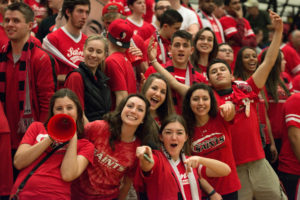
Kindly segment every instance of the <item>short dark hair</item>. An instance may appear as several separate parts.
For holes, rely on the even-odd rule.
[[[90,9],[90,0],[64,0],[62,8],[62,13],[67,20],[68,20],[68,17],[66,13],[67,9],[70,13],[72,13],[76,6],[77,5],[88,5],[89,7],[89,11]]]
[[[183,19],[180,13],[177,11],[173,9],[168,9],[170,10],[166,10],[161,16],[159,20],[160,22],[160,27],[161,29],[163,25],[166,24],[170,26],[174,25],[176,23],[180,23],[178,22],[182,23],[183,21]]]
[[[215,58],[217,59],[212,60],[212,62],[208,65],[207,70],[207,77],[209,80],[209,71],[212,65],[216,64],[217,63],[221,63],[225,65],[228,69],[230,73],[232,73],[231,70],[231,69],[228,63],[225,61],[221,59]]]
[[[127,0],[127,5],[130,6],[128,5],[133,5],[135,1],[138,1],[136,0]]]
[[[47,125],[51,117],[55,116],[54,115],[53,109],[55,104],[56,99],[61,98],[67,97],[74,102],[75,105],[77,109],[77,118],[76,123],[77,131],[77,135],[79,139],[84,137],[84,126],[83,121],[84,123],[83,116],[83,112],[81,104],[77,96],[72,90],[65,88],[59,90],[54,93],[50,100],[49,113],[48,118],[45,123],[45,127],[47,127]]]
[[[224,0],[224,5],[229,6],[230,2],[232,1],[230,0]]]
[[[11,4],[6,7],[5,12],[9,10],[12,11],[18,11],[22,13],[25,19],[26,23],[30,22],[34,22],[34,13],[30,6],[29,5],[22,2],[18,2]]]
[[[172,35],[171,40],[171,44],[173,44],[174,38],[179,37],[185,39],[190,42],[190,43],[192,47],[192,34],[191,34],[188,32],[184,30],[179,30],[177,31]]]
[[[171,114],[173,115],[169,115],[168,117],[164,119],[162,123],[159,131],[159,135],[162,135],[162,133],[164,129],[169,123],[178,122],[183,126],[188,137],[188,138],[184,145],[183,150],[186,155],[190,155],[191,150],[190,145],[190,140],[187,125],[185,120],[182,116],[175,114]]]
[[[203,83],[196,83],[190,87],[185,96],[183,101],[182,114],[187,123],[188,131],[190,133],[189,137],[192,139],[194,131],[194,129],[196,125],[196,119],[195,115],[192,110],[190,104],[191,97],[196,90],[201,89],[208,91],[210,98],[211,102],[210,105],[210,109],[208,113],[210,117],[216,117],[218,112],[217,106],[217,102],[213,91],[211,87]]]

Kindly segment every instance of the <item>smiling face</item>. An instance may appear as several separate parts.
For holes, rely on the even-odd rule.
[[[27,37],[29,34],[33,25],[33,23],[31,22],[26,22],[26,20],[24,16],[20,11],[14,10],[7,10],[5,13],[3,22],[3,26],[8,38],[13,41],[18,41],[23,39]]]
[[[209,31],[207,31],[209,30],[205,31],[200,35],[198,41],[197,39],[196,47],[199,52],[202,53],[208,54],[211,53],[211,52],[213,48],[214,42],[214,38],[213,34]]]
[[[190,107],[197,119],[200,118],[209,118],[209,113],[211,106],[211,99],[207,90],[202,89],[198,89],[193,92],[191,97],[190,100]]]
[[[146,103],[141,99],[138,97],[134,96],[130,98],[129,98],[126,103],[121,113],[121,117],[123,125],[131,126],[135,126],[138,127],[143,121],[145,116],[146,110]]]
[[[83,54],[84,52],[84,61],[87,66],[93,70],[96,70],[100,64],[105,58],[105,45],[103,41],[101,40],[90,40],[84,49]]]
[[[190,41],[189,41],[186,39],[179,37],[175,37],[173,40],[170,51],[172,56],[172,60],[174,64],[182,65],[186,65],[189,59],[189,58],[193,52],[193,48],[191,45]]]
[[[76,123],[77,119],[77,108],[75,104],[69,97],[66,96],[62,98],[57,98],[55,101],[53,108],[53,113],[54,115],[59,114],[66,114],[73,118],[73,119]]]
[[[258,61],[256,52],[252,49],[247,48],[247,49],[244,50],[242,54],[242,60],[244,68],[244,70],[248,73],[253,74],[255,71],[256,70]]]
[[[165,148],[172,158],[174,161],[178,160],[180,153],[183,148],[186,141],[187,141],[188,137],[182,124],[177,121],[175,122],[171,122],[165,126],[160,136],[160,140],[161,140]]]
[[[146,92],[145,96],[150,103],[150,110],[152,111],[156,111],[164,102],[166,98],[167,90],[167,86],[165,82],[161,79],[154,79]]]

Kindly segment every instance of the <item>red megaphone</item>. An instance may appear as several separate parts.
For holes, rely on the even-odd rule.
[[[51,138],[58,142],[65,142],[70,140],[74,135],[76,131],[76,124],[72,117],[68,116],[70,115],[62,114],[55,114],[49,121],[47,127],[48,133]]]

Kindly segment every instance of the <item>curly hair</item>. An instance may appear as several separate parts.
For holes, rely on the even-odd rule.
[[[149,134],[151,133],[153,125],[153,119],[150,114],[149,109],[150,105],[148,101],[143,95],[139,94],[131,94],[122,100],[115,110],[105,115],[104,115],[103,119],[108,122],[110,129],[111,134],[109,139],[109,143],[112,149],[115,150],[114,143],[121,140],[121,129],[123,122],[121,116],[121,114],[128,100],[133,97],[137,97],[144,101],[146,105],[145,115],[143,121],[138,127],[135,132],[135,136],[144,143],[145,142],[144,138]]]

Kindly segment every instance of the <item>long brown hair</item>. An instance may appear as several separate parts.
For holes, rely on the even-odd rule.
[[[165,82],[167,90],[166,97],[165,101],[163,102],[159,108],[157,108],[156,113],[158,116],[160,121],[161,121],[169,115],[175,112],[174,108],[174,104],[173,101],[170,87],[167,81],[164,76],[159,73],[156,73],[152,74],[148,77],[141,90],[141,94],[146,95],[146,93],[154,80],[157,79],[163,80]]]
[[[152,134],[151,132],[153,123],[153,119],[150,114],[149,109],[150,105],[148,101],[145,97],[140,94],[132,94],[130,95],[129,95],[121,101],[115,110],[105,115],[104,115],[103,119],[108,122],[110,129],[111,134],[109,139],[109,143],[112,149],[115,150],[114,145],[115,141],[120,141],[121,139],[121,131],[122,123],[121,114],[128,100],[133,97],[137,97],[144,101],[146,106],[145,115],[143,121],[138,127],[135,132],[135,136],[142,141],[143,144],[144,140],[144,139],[147,135],[148,134]]]
[[[214,59],[216,58],[218,50],[218,43],[215,34],[210,28],[206,27],[207,28],[200,29],[195,36],[194,40],[193,38],[193,43],[194,51],[192,55],[191,56],[191,62],[193,66],[194,66],[197,71],[199,70],[198,63],[199,58],[201,55],[200,56],[200,52],[197,48],[197,42],[202,34],[204,33],[202,32],[208,31],[212,33],[213,35],[213,46],[212,50],[209,54],[209,57],[208,64]]]
[[[281,51],[278,52],[277,58],[273,67],[267,79],[265,86],[268,93],[275,101],[277,104],[278,102],[278,86],[280,86],[285,92],[289,97],[291,95],[284,82],[281,78],[280,76],[281,70],[281,62],[282,60]],[[267,52],[267,50],[263,52],[261,58],[261,63],[264,60]]]
[[[77,135],[78,139],[80,139],[84,137],[84,127],[83,112],[81,104],[77,96],[72,90],[65,88],[59,90],[54,93],[50,100],[49,111],[48,119],[46,120],[45,124],[46,130],[49,121],[52,116],[53,118],[54,114],[53,110],[55,103],[56,99],[61,98],[67,97],[74,102],[75,105],[77,109],[77,121],[76,119]]]

